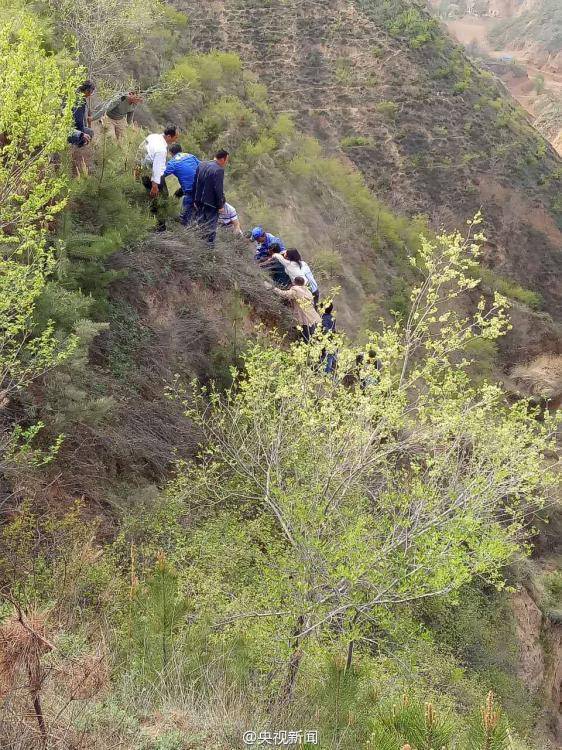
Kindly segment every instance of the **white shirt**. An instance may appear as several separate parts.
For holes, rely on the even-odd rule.
[[[168,145],[163,135],[158,133],[154,133],[147,136],[143,143],[144,153],[143,166],[152,166],[152,174],[151,178],[152,182],[160,185],[162,177],[166,167],[167,151]]]
[[[224,226],[228,226],[238,220],[236,209],[232,205],[225,203],[222,211],[219,212],[219,223]]]
[[[300,266],[298,262],[288,260],[282,255],[278,253],[274,253],[272,257],[281,262],[284,267],[287,274],[293,283],[298,276],[305,278],[312,292],[315,293],[319,288],[315,280],[310,268],[306,262],[302,261]]]

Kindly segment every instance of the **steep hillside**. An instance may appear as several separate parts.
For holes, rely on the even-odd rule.
[[[522,51],[524,58],[534,63],[537,67],[557,73],[562,75],[562,7],[557,0],[525,0],[506,14],[490,33],[491,40],[498,48],[518,50]]]
[[[143,5],[139,0],[0,2],[0,186],[8,197],[0,203],[0,428],[0,748],[10,750],[240,750],[246,746],[288,744],[332,750],[432,750],[554,750],[560,741],[560,578],[556,516],[558,417],[549,414],[561,396],[561,162],[494,78],[479,71],[422,8],[397,0],[242,0]],[[167,231],[159,233],[134,166],[142,138],[172,122],[179,126],[181,147],[205,158],[227,146],[226,192],[246,230],[259,222],[299,248],[314,270],[324,299],[334,296],[337,328],[303,345],[291,314],[253,261],[254,243],[223,228],[212,251],[197,227],[177,225],[178,198],[167,201]],[[88,74],[97,77],[99,100],[139,82],[145,99],[121,141],[114,141],[95,123],[92,144],[71,150],[67,141],[76,89]],[[488,238],[481,268],[475,213],[482,206]],[[555,522],[537,537],[529,529],[550,514]],[[542,560],[526,559],[532,537]],[[436,236],[441,225],[463,231]]]
[[[529,124],[526,115],[493,77],[477,69],[422,7],[397,0],[386,2],[367,0],[257,3],[219,0],[202,7],[187,0],[179,0],[177,6],[189,15],[193,44],[200,49],[229,45],[268,86],[276,110],[293,113],[301,126],[319,135],[331,150],[342,150],[365,175],[370,186],[392,206],[411,214],[425,212],[435,224],[458,225],[484,205],[490,242],[486,261],[500,272],[541,293],[547,310],[559,320],[562,312],[562,289],[560,279],[562,208],[560,198],[561,160]]]
[[[475,5],[469,14],[467,5],[432,0],[431,7],[443,19],[454,38],[469,48],[470,54],[483,66],[498,75],[512,94],[532,116],[534,125],[554,146],[558,152],[562,154],[562,113],[560,104],[562,96],[562,72],[561,67],[562,43],[559,32],[561,25],[561,7],[558,2],[550,3],[540,0],[530,0],[526,2],[490,2],[483,0]]]

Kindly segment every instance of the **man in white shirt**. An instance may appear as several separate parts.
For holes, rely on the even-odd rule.
[[[157,227],[158,231],[166,230],[165,219],[165,208],[164,203],[169,195],[163,175],[166,167],[168,147],[179,138],[179,132],[177,126],[168,126],[163,134],[155,133],[148,135],[140,146],[140,156],[142,176],[142,183],[149,192],[151,198],[150,209],[157,219]]]
[[[242,235],[242,230],[236,209],[230,203],[225,203],[222,209],[219,209],[219,225],[226,227],[231,227],[235,235],[239,236]]]

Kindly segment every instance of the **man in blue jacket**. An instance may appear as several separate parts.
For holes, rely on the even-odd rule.
[[[183,152],[180,144],[172,144],[169,149],[172,157],[167,163],[166,169],[163,174],[164,178],[171,175],[176,177],[180,185],[180,190],[176,192],[176,196],[183,195],[182,208],[180,214],[180,223],[185,226],[191,223],[193,216],[193,186],[196,172],[200,162],[197,157],[187,152]]]
[[[226,201],[224,193],[224,170],[229,158],[229,153],[222,149],[217,152],[214,160],[200,163],[196,172],[193,185],[193,197],[195,216],[197,223],[204,228],[209,246],[214,247],[220,210],[224,207]]]
[[[255,260],[258,262],[269,258],[269,248],[274,244],[280,246],[278,252],[284,252],[286,248],[282,240],[279,238],[267,232],[259,225],[252,230],[251,237],[256,243],[256,247]]]

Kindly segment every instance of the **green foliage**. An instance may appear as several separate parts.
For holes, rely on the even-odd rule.
[[[167,672],[174,649],[174,641],[188,605],[178,588],[178,575],[171,563],[166,558],[164,552],[160,551],[157,561],[151,573],[142,583],[132,582],[131,602],[126,629],[124,652],[130,661],[131,670],[142,674],[144,680],[149,682],[158,679]]]
[[[14,395],[48,370],[58,366],[70,356],[76,345],[76,338],[60,339],[56,337],[53,320],[45,319],[41,328],[36,326],[35,313],[53,266],[52,254],[46,249],[45,229],[66,203],[66,176],[54,166],[54,158],[65,145],[69,128],[78,70],[71,73],[62,70],[57,59],[47,54],[42,45],[41,29],[30,17],[24,20],[16,18],[4,25],[0,33],[0,191],[2,195],[0,210],[0,242],[3,252],[0,262],[0,388],[2,407],[6,406]]]
[[[67,136],[70,130],[77,83],[81,73],[80,69],[63,70],[57,58],[47,53],[42,44],[41,28],[29,16],[24,22],[14,19],[3,25],[0,35],[0,188],[2,195],[0,210],[0,243],[4,251],[32,251],[38,237],[52,219],[65,205],[66,176],[54,165],[53,156],[66,147]]]
[[[105,302],[108,286],[123,275],[118,271],[108,270],[107,262],[113,254],[143,239],[154,222],[147,209],[146,197],[133,176],[134,154],[138,139],[135,134],[129,142],[119,147],[104,139],[97,147],[95,153],[96,170],[91,174],[79,177],[73,181],[68,209],[64,214],[60,223],[58,234],[60,241],[57,250],[58,269],[58,282],[66,291],[93,297],[90,303],[90,313],[99,318],[108,314]]]
[[[314,269],[319,278],[325,278],[329,280],[338,278],[342,276],[344,268],[343,260],[341,255],[338,251],[331,249],[315,251],[314,256]]]
[[[343,148],[361,147],[372,146],[373,142],[371,138],[366,136],[355,135],[345,137],[340,140],[340,146]]]
[[[389,22],[388,29],[390,33],[394,36],[407,39],[412,49],[417,49],[435,41],[438,37],[439,26],[437,22],[426,12],[417,7],[410,7],[405,10],[393,16]]]
[[[141,46],[141,40],[150,35],[155,28],[164,28],[169,24],[185,24],[185,17],[180,14],[165,10],[166,6],[158,0],[147,5],[140,0],[122,0],[117,4],[109,0],[98,0],[94,3],[84,2],[77,0],[44,0],[42,4],[61,39],[61,43],[77,49],[80,59],[92,78],[99,80],[103,78],[109,79],[110,85],[123,74],[122,63],[123,54],[126,50],[130,56]]]
[[[338,377],[330,382],[309,363],[319,357],[324,343],[280,349],[254,344],[244,356],[245,369],[224,396],[215,391],[199,390],[198,407],[187,412],[200,426],[207,440],[199,465],[186,473],[176,492],[207,511],[185,550],[197,549],[196,565],[191,551],[184,561],[186,584],[200,607],[200,615],[230,622],[231,633],[252,632],[255,655],[265,666],[274,653],[284,653],[289,664],[299,663],[311,632],[320,643],[335,637],[326,626],[337,617],[342,641],[366,637],[382,610],[402,602],[458,590],[477,574],[502,587],[501,568],[519,547],[525,517],[534,496],[539,503],[552,480],[542,466],[541,453],[549,445],[552,426],[539,426],[525,403],[506,407],[500,387],[472,384],[464,371],[470,361],[452,362],[452,352],[463,353],[478,329],[480,338],[493,341],[506,330],[505,303],[499,296],[489,310],[482,299],[474,319],[463,319],[453,312],[455,299],[479,283],[468,276],[477,266],[478,247],[455,236],[424,242],[415,263],[423,280],[412,295],[408,318],[403,325],[387,325],[367,342],[383,366],[375,375],[370,359],[358,365],[355,351],[341,339],[334,343],[338,351]],[[292,692],[296,671],[290,666],[280,690]],[[466,447],[453,455],[450,448],[460,441]],[[510,496],[509,513],[504,510],[505,496]],[[395,543],[402,533],[409,544]]]
[[[439,599],[421,604],[420,613],[436,644],[453,654],[458,664],[482,686],[480,690],[492,690],[509,714],[512,726],[524,736],[529,733],[529,728],[535,723],[537,707],[531,695],[518,677],[518,652],[516,642],[513,638],[514,622],[508,594],[491,589],[483,590],[477,587],[466,587],[461,591],[457,602],[452,603],[446,599]]]
[[[478,274],[484,284],[494,290],[496,290],[510,299],[516,300],[528,306],[533,309],[540,309],[542,305],[542,296],[536,292],[523,288],[515,282],[504,278],[500,276],[490,269],[480,268]]]
[[[376,111],[379,113],[385,118],[391,122],[395,122],[399,110],[399,106],[395,102],[389,101],[383,101],[376,104]]]
[[[484,707],[466,722],[457,719],[447,712],[438,709],[430,702],[424,704],[405,695],[400,701],[385,701],[378,707],[373,723],[373,732],[367,748],[374,750],[394,750],[406,744],[420,750],[432,750],[437,747],[446,750],[508,750],[512,745],[507,722],[495,702],[493,694],[489,693]]]
[[[386,702],[378,707],[373,724],[373,731],[367,747],[373,750],[391,750],[391,748],[398,748],[407,743],[420,750],[432,750],[436,747],[445,748],[449,746],[454,735],[454,724],[451,716],[446,713],[435,710],[431,703],[422,704],[405,696],[398,702]]]

